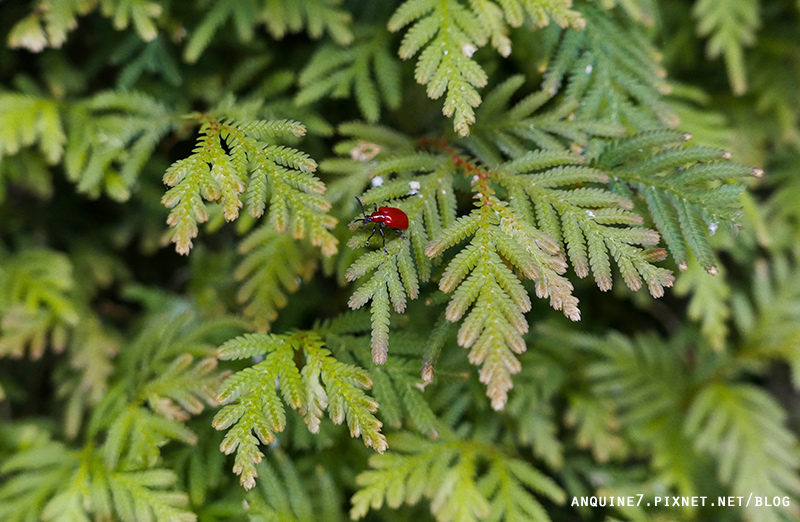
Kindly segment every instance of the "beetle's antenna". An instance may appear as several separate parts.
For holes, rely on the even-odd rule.
[[[362,211],[362,215],[363,215],[365,219],[367,217],[362,203],[360,199],[356,196],[355,198],[358,202],[360,206]]]

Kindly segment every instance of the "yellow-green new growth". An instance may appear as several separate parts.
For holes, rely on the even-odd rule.
[[[454,130],[463,137],[470,134],[470,126],[476,122],[474,108],[480,106],[481,98],[477,90],[487,84],[487,74],[472,56],[477,50],[489,43],[504,57],[510,55],[511,49],[507,23],[517,28],[527,16],[535,27],[546,26],[552,18],[563,27],[581,29],[586,25],[580,14],[569,9],[571,2],[567,0],[515,0],[496,3],[488,0],[474,0],[465,5],[458,0],[407,0],[395,12],[388,23],[389,30],[395,32],[411,24],[404,37],[398,53],[402,59],[408,59],[420,52],[415,71],[416,82],[427,86],[427,95],[435,100],[446,94],[442,114],[454,118]]]
[[[366,254],[357,259],[346,272],[346,279],[352,282],[374,270],[373,276],[353,293],[348,302],[348,306],[353,309],[358,309],[371,300],[372,326],[372,359],[375,364],[384,364],[388,356],[390,307],[397,313],[405,312],[407,298],[416,299],[419,291],[419,283],[408,239],[397,238],[387,243],[386,252],[378,250]],[[364,244],[365,232],[353,236],[348,246],[355,248]]]
[[[226,122],[201,115],[202,124],[197,146],[190,157],[175,162],[164,174],[164,183],[171,187],[161,200],[164,205],[172,209],[166,222],[172,227],[171,238],[180,254],[188,254],[198,231],[197,225],[208,220],[208,211],[203,201],[220,201],[225,219],[231,221],[236,219],[243,204],[240,196],[245,193],[251,216],[259,217],[263,214],[268,197],[270,205],[269,221],[277,232],[289,231],[296,240],[309,236],[313,245],[321,247],[322,253],[328,257],[336,252],[338,240],[328,231],[336,225],[336,219],[326,213],[331,206],[322,196],[326,186],[313,175],[317,165],[308,155],[287,146],[264,144],[265,140],[287,133],[300,137],[305,134],[305,126],[289,120],[267,121]]]
[[[387,449],[387,441],[380,431],[382,424],[374,415],[378,408],[378,403],[364,392],[373,384],[367,372],[359,367],[337,362],[315,334],[301,332],[290,335],[248,334],[228,341],[218,349],[218,357],[224,360],[243,359],[264,355],[262,361],[231,376],[222,384],[218,397],[220,403],[225,404],[214,417],[213,426],[219,430],[228,430],[219,449],[227,454],[236,453],[234,472],[240,476],[240,483],[247,489],[253,489],[257,475],[256,466],[264,458],[257,445],[271,443],[287,424],[283,402],[299,413],[312,433],[319,431],[320,420],[326,410],[335,424],[340,424],[346,420],[352,437],[361,437],[366,445],[381,453]],[[295,358],[295,351],[301,351],[306,361],[301,371],[298,367]]]
[[[508,392],[513,386],[511,375],[520,372],[521,366],[515,355],[525,352],[527,346],[521,336],[528,332],[528,324],[523,314],[531,309],[530,299],[518,277],[505,263],[509,263],[526,277],[537,282],[536,290],[538,297],[550,297],[551,305],[573,320],[579,320],[578,300],[572,295],[572,284],[560,275],[566,271],[566,263],[557,246],[543,235],[520,221],[495,196],[485,197],[480,207],[467,216],[458,219],[427,246],[426,255],[434,258],[466,237],[472,236],[470,243],[448,265],[439,283],[439,288],[445,292],[454,292],[446,311],[446,318],[452,322],[458,321],[472,307],[458,332],[458,344],[471,350],[468,358],[472,364],[481,365],[480,380],[487,385],[487,395],[491,398],[493,408],[502,410],[507,400]]]

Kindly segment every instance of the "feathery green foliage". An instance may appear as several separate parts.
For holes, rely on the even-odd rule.
[[[195,63],[212,41],[218,31],[228,20],[232,22],[240,39],[245,42],[252,39],[257,25],[263,24],[275,39],[281,39],[288,33],[296,33],[305,29],[310,38],[319,39],[327,32],[338,44],[349,44],[353,38],[349,28],[350,14],[337,8],[342,0],[272,0],[261,2],[254,0],[248,0],[235,4],[221,0],[216,0],[203,19],[192,32],[184,52],[184,60]]]
[[[239,301],[245,303],[244,314],[252,320],[258,329],[266,331],[277,316],[278,310],[286,305],[288,301],[287,294],[298,291],[301,281],[310,279],[316,270],[317,264],[308,247],[286,235],[278,233],[263,225],[252,232],[240,245],[239,249],[243,257],[234,274],[235,278],[242,281],[237,297]]]
[[[462,136],[467,136],[475,119],[474,108],[481,104],[481,98],[477,90],[487,84],[487,74],[472,56],[480,48],[490,43],[503,57],[511,54],[511,40],[507,37],[508,25],[519,26],[529,18],[532,24],[540,27],[549,24],[552,17],[559,25],[580,29],[585,26],[585,22],[578,12],[569,9],[570,1],[543,2],[535,0],[500,2],[502,7],[489,0],[476,1],[465,4],[457,0],[407,0],[394,13],[388,23],[389,30],[397,31],[411,24],[403,39],[398,53],[401,58],[408,59],[420,53],[415,69],[415,80],[426,87],[428,96],[435,100],[446,94],[443,110],[444,116],[453,117],[454,130]]]
[[[574,104],[579,119],[600,119],[623,125],[629,124],[640,130],[666,125],[675,126],[678,122],[671,108],[661,97],[671,90],[664,78],[666,74],[659,62],[659,54],[643,33],[640,25],[632,23],[628,17],[618,16],[618,11],[605,11],[586,6],[583,11],[586,21],[586,29],[580,32],[563,30],[548,61],[542,88],[550,97],[563,90],[565,99]]]
[[[340,424],[346,420],[352,437],[361,436],[366,444],[382,454],[387,448],[386,438],[380,432],[382,423],[373,416],[379,405],[363,392],[374,384],[365,370],[336,361],[317,336],[309,333],[299,333],[294,335],[278,336],[267,334],[249,334],[229,341],[219,348],[218,357],[224,360],[240,359],[263,356],[262,361],[229,377],[223,384],[219,393],[219,401],[224,405],[214,418],[213,425],[217,430],[228,430],[220,449],[227,454],[236,453],[234,472],[239,475],[241,484],[247,489],[253,489],[258,474],[255,465],[262,461],[263,455],[258,449],[258,443],[268,444],[274,441],[276,433],[283,431],[286,423],[285,409],[280,397],[293,409],[297,410],[312,433],[319,431],[322,414],[326,409],[335,424]],[[294,361],[295,351],[302,351],[306,364],[300,370]]]
[[[68,124],[70,128],[70,138],[66,146],[64,164],[68,179],[76,183],[78,191],[87,193],[92,197],[98,197],[102,191],[113,199],[124,201],[129,198],[131,186],[135,185],[143,167],[162,138],[176,127],[176,120],[167,107],[152,97],[135,93],[118,93],[112,91],[96,95],[83,104],[75,106],[68,116]]]
[[[266,460],[257,466],[260,475],[259,486],[247,509],[252,520],[295,520],[299,522],[311,522],[318,520],[342,521],[346,519],[340,507],[341,501],[339,493],[336,489],[333,478],[329,472],[320,467],[315,468],[312,480],[302,480],[305,478],[288,457],[281,450],[275,450],[270,453],[275,459]],[[270,460],[276,461],[270,465]]]
[[[387,360],[390,308],[400,315],[405,311],[408,299],[418,298],[419,284],[408,242],[401,239],[393,239],[385,250],[377,250],[362,256],[348,268],[346,275],[347,281],[354,281],[373,271],[373,276],[355,291],[348,302],[349,308],[358,309],[371,300],[372,330],[372,358],[375,364],[382,364]],[[361,234],[354,235],[348,246],[355,247],[361,245],[366,231]]]
[[[349,0],[35,0],[0,3],[0,313],[0,520],[21,521],[453,520],[777,521],[800,518],[797,394],[800,387],[799,284],[800,47],[795,2],[676,0]],[[407,229],[379,222],[407,215]]]
[[[323,97],[342,98],[354,95],[360,111],[366,120],[373,122],[379,121],[381,113],[380,107],[381,101],[390,109],[397,109],[401,102],[401,81],[399,64],[389,48],[390,40],[382,30],[374,29],[355,40],[352,45],[344,48],[333,45],[327,45],[320,48],[301,72],[298,79],[301,89],[294,100],[297,105],[305,105],[316,101]]]
[[[645,201],[654,222],[663,236],[669,250],[681,270],[687,268],[689,248],[708,273],[717,274],[713,252],[709,239],[721,224],[736,226],[740,211],[738,197],[743,189],[742,184],[724,183],[728,180],[737,180],[750,176],[760,177],[764,174],[761,170],[725,161],[732,155],[728,152],[708,147],[681,145],[691,137],[674,131],[652,131],[618,141],[603,152],[599,159],[599,165],[638,193]],[[623,164],[617,159],[623,155],[632,159],[631,163]]]
[[[353,506],[350,513],[352,519],[361,519],[370,508],[379,509],[384,503],[395,509],[403,503],[413,504],[424,498],[430,501],[433,514],[440,521],[460,520],[505,519],[548,520],[546,512],[531,491],[558,503],[564,503],[564,492],[549,478],[525,461],[498,455],[491,446],[477,442],[457,440],[432,442],[418,437],[400,436],[390,439],[395,450],[392,454],[371,457],[370,462],[372,469],[359,475],[357,480],[361,488],[353,498]]]
[[[206,115],[199,115],[198,119],[202,122],[197,145],[191,156],[177,161],[164,173],[164,183],[170,187],[161,202],[171,210],[167,223],[173,228],[171,239],[179,253],[188,254],[198,233],[197,224],[207,221],[209,216],[207,208],[203,201],[220,201],[224,218],[229,222],[236,219],[243,204],[240,195],[245,194],[250,215],[258,218],[264,213],[268,199],[270,204],[269,221],[277,232],[291,231],[292,237],[299,239],[309,236],[313,245],[320,246],[325,255],[335,254],[337,241],[327,230],[335,226],[336,219],[324,213],[331,207],[321,196],[325,190],[324,184],[312,174],[318,166],[309,156],[295,149],[279,145],[263,145],[265,140],[283,134],[302,136],[306,133],[305,126],[293,121],[264,121],[236,122],[218,121]]]
[[[67,293],[74,286],[73,267],[65,255],[47,250],[28,250],[12,258],[6,258],[0,271],[0,311],[2,318],[0,325],[0,355],[22,357],[27,350],[31,359],[41,358],[48,345],[58,351],[63,350],[66,342],[67,329],[78,322],[79,316],[76,305]]]
[[[158,2],[151,0],[70,0],[55,2],[44,0],[38,0],[32,13],[15,24],[8,36],[8,43],[11,48],[20,47],[35,52],[40,52],[46,47],[60,48],[68,38],[68,34],[78,26],[78,17],[99,9],[103,16],[111,19],[113,26],[116,30],[123,30],[132,25],[142,40],[150,41],[157,37],[158,31],[155,21],[163,15],[162,7]]]
[[[709,58],[724,57],[729,79],[734,94],[743,94],[747,89],[747,83],[744,62],[744,47],[752,45],[755,40],[755,33],[759,26],[759,4],[758,0],[732,1],[718,1],[700,0],[693,8],[693,14],[697,21],[697,33],[704,37],[709,36],[706,51]]]
[[[81,452],[71,451],[53,440],[21,451],[3,464],[2,473],[15,473],[0,492],[0,499],[4,500],[0,513],[4,520],[17,521],[41,519],[46,520],[90,520],[94,518],[113,518],[127,522],[141,520],[194,522],[197,516],[186,508],[189,500],[185,493],[172,489],[178,478],[171,470],[155,468],[133,471],[111,471],[90,447]],[[42,497],[57,493],[44,503]]]
[[[15,155],[21,148],[29,146],[37,142],[42,156],[48,164],[58,163],[62,156],[66,139],[57,101],[50,99],[39,99],[19,93],[0,93],[0,141],[0,155]]]

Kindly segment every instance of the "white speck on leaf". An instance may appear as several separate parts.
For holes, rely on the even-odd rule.
[[[372,179],[371,183],[373,187],[378,187],[382,185],[384,181],[382,177],[380,176],[376,176],[376,177]]]

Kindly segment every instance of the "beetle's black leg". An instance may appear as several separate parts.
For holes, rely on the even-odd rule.
[[[383,249],[386,254],[388,254],[388,252],[385,247],[385,235],[383,229],[384,228],[382,223],[381,222],[379,229],[381,235],[383,240]]]
[[[374,235],[376,231],[379,227],[377,225],[373,227],[373,230],[371,234],[367,240],[365,244],[365,246],[369,246],[370,241],[371,239]],[[382,232],[381,234],[383,235]]]
[[[401,239],[406,239],[407,237],[403,235],[402,230],[400,229],[393,229],[399,234]]]

